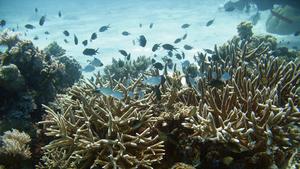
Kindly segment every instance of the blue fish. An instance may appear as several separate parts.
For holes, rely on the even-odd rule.
[[[157,85],[161,84],[162,79],[161,76],[152,76],[154,77],[150,77],[142,81],[143,84],[151,86],[159,86]]]
[[[226,81],[231,79],[231,75],[227,72],[226,72],[222,74],[221,79],[222,81]]]
[[[108,87],[99,87],[101,88],[96,88],[95,92],[96,91],[98,93],[100,93],[104,95],[105,96],[110,96],[119,100],[122,100],[124,98],[124,94],[123,93],[119,91],[115,91]]]

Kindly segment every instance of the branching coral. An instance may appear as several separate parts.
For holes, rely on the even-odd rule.
[[[22,164],[23,160],[31,158],[31,154],[30,149],[28,145],[31,140],[30,136],[27,134],[23,132],[19,132],[18,130],[14,129],[11,130],[13,131],[6,131],[2,137],[1,136],[2,145],[0,148],[0,164],[5,166],[8,168],[19,168]]]
[[[95,86],[91,84],[85,83],[80,86],[74,86],[68,95],[62,96],[58,102],[62,110],[56,112],[46,106],[48,115],[45,121],[41,122],[47,129],[46,135],[53,137],[55,140],[44,147],[45,153],[43,160],[44,167],[41,164],[40,168],[87,168],[98,166],[102,166],[105,168],[151,168],[152,163],[160,162],[164,154],[163,141],[160,141],[156,132],[150,127],[153,120],[151,112],[151,106],[137,102],[132,102],[127,105],[112,98],[101,95],[94,92]]]

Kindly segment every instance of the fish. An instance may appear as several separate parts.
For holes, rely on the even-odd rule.
[[[151,30],[154,24],[152,23],[150,23],[149,27]]]
[[[90,64],[96,67],[102,67],[103,65],[103,64],[100,59],[95,58],[88,64]]]
[[[189,24],[184,24],[180,27],[183,29],[185,29],[189,27],[191,25]]]
[[[141,22],[139,25],[140,29],[142,26]]]
[[[33,40],[38,40],[40,38],[38,36],[34,36]]]
[[[173,54],[171,50],[169,52],[168,50],[168,55],[169,57],[173,57]]]
[[[66,30],[64,30],[63,33],[65,36],[69,36],[70,35],[68,31]]]
[[[235,10],[235,7],[232,5],[226,5],[228,6],[224,6],[226,12],[231,12]]]
[[[98,87],[100,88],[96,88],[95,91],[97,93],[103,94],[105,96],[110,96],[116,99],[120,100],[124,99],[124,94],[122,92],[114,90],[108,87]]]
[[[164,67],[162,63],[158,62],[157,62],[153,64],[153,68],[154,67],[160,70],[163,70]]]
[[[88,40],[84,40],[83,42],[82,40],[82,43],[85,47],[88,43]]]
[[[216,72],[212,72],[212,79],[217,79],[217,73]]]
[[[258,11],[257,13],[250,17],[249,19],[253,25],[256,25],[260,18],[260,14]]]
[[[153,64],[157,61],[156,60],[152,58],[151,61],[152,65]]]
[[[227,72],[224,72],[221,77],[222,82],[223,81],[226,81],[231,79],[231,75]]]
[[[139,42],[139,44],[141,47],[145,47],[147,42],[147,41],[144,35],[140,35],[138,40]]]
[[[184,45],[184,49],[186,50],[190,50],[194,48],[193,47],[189,45]]]
[[[90,42],[96,39],[97,39],[97,34],[95,32],[91,35]]]
[[[185,33],[182,38],[182,40],[185,40],[187,37],[187,33]]]
[[[135,47],[135,40],[132,40],[132,43]]]
[[[46,16],[45,15],[41,17],[39,21],[39,25],[42,26],[43,26],[45,22]]]
[[[181,42],[182,39],[181,38],[177,38],[174,42],[176,44],[180,42]]]
[[[98,52],[99,54],[98,49],[100,48],[94,49],[90,48],[86,48],[83,52],[84,55],[92,56],[97,54]]]
[[[166,50],[172,50],[170,51],[175,50],[176,52],[177,47],[176,49],[173,45],[169,44],[165,44],[161,46]]]
[[[206,24],[207,27],[213,24],[215,19],[211,19],[213,20],[209,20]]]
[[[206,53],[210,54],[214,54],[215,52],[213,50],[209,49],[203,49]]]
[[[293,20],[289,19],[289,18],[284,16],[279,13],[274,11],[275,10],[270,9],[272,10],[270,10],[272,15],[278,18],[278,19],[290,24],[294,23],[293,22]]]
[[[35,13],[39,12],[38,11],[38,8],[35,8]]]
[[[129,53],[126,58],[128,60],[130,60],[131,56],[131,54]]]
[[[0,20],[0,26],[3,27],[6,25],[6,21],[4,20]]]
[[[218,88],[223,87],[225,85],[223,81],[216,79],[211,80],[208,84],[210,86]]]
[[[70,42],[66,39],[64,39],[65,44],[66,43],[68,43]]]
[[[153,77],[149,77],[143,80],[142,82],[144,85],[155,86],[159,86],[160,85],[162,81],[162,77],[160,76],[151,76]]]
[[[152,48],[152,52],[153,52],[157,51],[161,44],[161,43],[157,44],[154,44]]]
[[[123,60],[119,60],[118,62],[118,66],[121,67],[123,67],[125,63],[124,62]]]
[[[77,45],[78,43],[78,39],[76,35],[74,33],[74,44]]]
[[[44,34],[48,35],[51,34],[47,31],[45,31]]]
[[[182,58],[185,59],[185,54],[186,53],[182,52]]]
[[[189,67],[190,66],[190,62],[187,60],[186,60],[181,63],[182,69],[185,69]]]
[[[108,30],[109,27],[110,29],[110,23],[109,25],[103,26],[99,28],[99,32],[104,32]]]
[[[129,54],[124,50],[119,50],[119,54],[120,52],[123,56],[127,56]]]
[[[182,56],[178,53],[177,54],[176,52],[175,57],[180,60],[182,59]]]
[[[167,60],[166,64],[169,69],[172,69],[174,65],[173,61],[171,60],[173,59],[167,59]]]
[[[90,64],[86,65],[82,70],[82,71],[87,72],[93,72],[95,70],[95,66],[94,66]]]
[[[123,31],[122,34],[123,36],[127,36],[131,34],[130,33],[126,31]]]
[[[296,31],[294,34],[294,36],[299,36],[300,35],[300,31]]]
[[[25,27],[25,28],[30,29],[35,29],[35,26],[34,26],[30,24],[26,24]]]
[[[58,12],[58,17],[61,17],[62,15],[61,11]]]

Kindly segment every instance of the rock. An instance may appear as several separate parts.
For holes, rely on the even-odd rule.
[[[288,6],[282,7],[278,7],[272,10],[275,12],[293,21],[293,23],[289,23],[277,17],[270,13],[270,15],[266,23],[266,28],[267,32],[282,35],[286,35],[296,33],[294,32],[299,31],[300,25],[300,10],[287,5]]]

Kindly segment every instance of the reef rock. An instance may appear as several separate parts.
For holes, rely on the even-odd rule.
[[[2,88],[8,91],[13,92],[18,91],[24,88],[25,87],[25,83],[24,79],[19,70],[17,66],[13,64],[8,64],[10,65],[0,67],[0,89]]]
[[[284,19],[280,19],[279,17],[275,16],[271,13],[266,23],[266,28],[267,32],[272,33],[283,35],[292,34],[299,30],[300,24],[300,10],[292,7],[291,6],[287,6],[283,7],[278,7],[272,10],[275,12],[293,22],[290,23]]]

